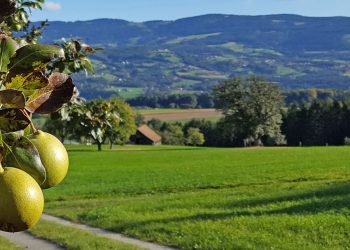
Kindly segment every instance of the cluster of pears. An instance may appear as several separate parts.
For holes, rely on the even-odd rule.
[[[10,232],[17,232],[26,230],[37,223],[42,214],[44,206],[44,198],[42,189],[47,189],[56,186],[63,180],[67,173],[69,163],[67,151],[61,142],[51,134],[39,130],[28,137],[39,152],[40,159],[46,171],[46,178],[43,183],[39,183],[28,173],[20,169],[16,166],[2,168],[0,164],[0,230]]]

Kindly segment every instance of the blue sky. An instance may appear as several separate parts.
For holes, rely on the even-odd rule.
[[[164,20],[174,20],[180,18],[211,13],[250,15],[275,14],[288,13],[310,16],[350,16],[350,0],[97,0],[46,0],[45,11],[33,13],[33,21],[47,19],[52,21],[57,20],[69,21],[82,20],[88,20],[100,18],[116,18],[131,21]]]

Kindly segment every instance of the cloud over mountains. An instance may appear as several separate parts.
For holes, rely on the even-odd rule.
[[[54,2],[50,1],[48,2],[46,2],[43,6],[46,11],[60,11],[62,9],[62,5],[59,3]]]

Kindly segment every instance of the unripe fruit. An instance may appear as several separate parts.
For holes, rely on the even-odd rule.
[[[64,179],[67,173],[68,169],[69,162],[68,158],[68,154],[64,146],[57,138],[50,134],[42,131],[38,130],[35,134],[29,137],[30,141],[34,144],[38,151],[43,165],[46,171],[46,181],[40,186],[44,189],[56,186]]]
[[[15,31],[20,31],[22,29],[22,25],[18,24],[16,24],[14,28],[15,28]]]
[[[37,223],[42,214],[44,206],[44,197],[41,189],[37,182],[27,173],[17,168],[0,168],[0,230],[10,232],[17,232],[26,230]]]

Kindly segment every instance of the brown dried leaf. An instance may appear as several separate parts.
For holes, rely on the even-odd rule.
[[[26,108],[29,112],[34,113],[46,114],[54,112],[61,108],[63,104],[68,102],[72,98],[75,86],[70,76],[60,73],[53,73],[49,78],[49,84],[44,88],[37,90],[31,95],[26,104]]]

